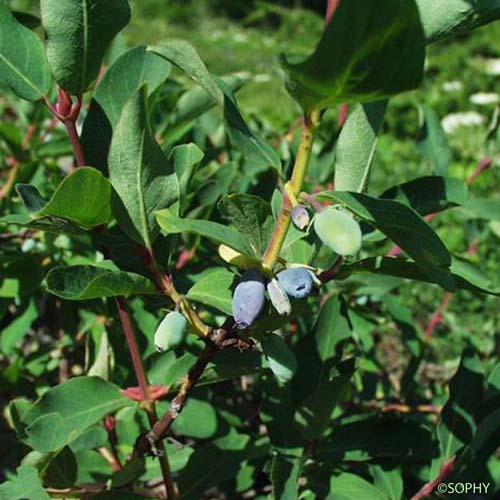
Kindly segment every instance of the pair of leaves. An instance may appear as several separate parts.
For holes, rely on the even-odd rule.
[[[174,39],[149,47],[149,50],[163,57],[179,68],[190,78],[203,88],[223,109],[226,127],[231,141],[242,153],[249,162],[260,165],[265,164],[281,173],[281,164],[276,151],[251,131],[241,114],[230,86],[224,81],[211,75],[196,51],[190,44],[182,40]]]
[[[127,51],[120,56],[106,72],[96,89],[83,125],[82,136],[82,144],[87,162],[105,173],[107,169],[108,155],[113,132],[118,123],[122,111],[125,105],[135,93],[146,83],[148,84],[148,94],[151,95],[169,76],[171,69],[171,63],[151,52],[147,52],[145,46],[138,46]]]
[[[109,223],[111,216],[111,186],[108,180],[98,171],[90,167],[82,167],[63,179],[49,201],[45,200],[34,186],[26,184],[18,184],[16,188],[30,214],[30,218],[35,220],[47,217],[53,217],[66,220],[86,230]]]

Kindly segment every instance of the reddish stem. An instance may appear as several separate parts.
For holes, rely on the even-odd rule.
[[[64,121],[64,123],[74,151],[76,162],[78,167],[86,165],[86,163],[83,151],[76,127],[76,122],[71,120]]]
[[[339,113],[338,122],[339,129],[343,127],[347,119],[348,113],[348,103],[344,103],[340,105]]]
[[[424,335],[424,339],[428,340],[437,326],[442,323],[443,319],[443,314],[447,307],[453,296],[453,292],[447,292],[444,297],[437,311],[433,314],[425,331]]]
[[[432,494],[436,487],[446,479],[446,477],[450,475],[454,469],[455,464],[456,460],[456,456],[451,457],[451,458],[444,462],[437,477],[426,484],[424,486],[421,490],[413,496],[410,500],[421,500],[426,497]]]
[[[337,8],[340,3],[340,0],[328,0],[325,18],[325,24],[327,25],[330,23]]]

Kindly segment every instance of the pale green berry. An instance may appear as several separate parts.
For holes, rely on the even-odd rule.
[[[188,323],[185,317],[180,313],[176,311],[169,312],[161,322],[158,327],[155,334],[154,341],[155,347],[158,352],[164,352],[175,348],[183,341],[187,332]]]
[[[327,207],[315,217],[314,226],[316,233],[323,243],[330,248],[336,253],[343,256],[357,254],[361,248],[362,238],[362,232],[359,224],[350,213],[342,209],[335,207]]]
[[[292,310],[290,301],[287,294],[285,292],[277,279],[273,277],[267,284],[267,291],[271,302],[274,307],[278,313],[283,316],[289,316]]]

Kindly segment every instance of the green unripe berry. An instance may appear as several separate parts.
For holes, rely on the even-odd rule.
[[[161,322],[158,327],[155,334],[154,341],[155,347],[158,352],[164,352],[175,348],[183,341],[186,335],[188,326],[186,318],[180,313],[176,311],[174,311],[167,314],[165,318]]]
[[[362,240],[362,233],[359,223],[355,220],[351,214],[344,210],[334,207],[328,207],[317,215],[314,221],[314,228],[318,236],[324,244],[330,248],[336,253],[343,256],[350,255],[354,255],[360,251]]]

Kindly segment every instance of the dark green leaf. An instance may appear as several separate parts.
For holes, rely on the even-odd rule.
[[[339,192],[325,192],[318,194],[319,197],[333,201],[346,207],[365,222],[373,226],[387,236],[411,257],[415,260],[417,264],[432,280],[448,290],[454,291],[455,286],[453,280],[447,268],[451,265],[451,257],[445,245],[437,235],[420,217],[415,211],[399,202],[391,200],[373,198],[359,193]]]
[[[252,248],[248,244],[244,236],[234,228],[210,221],[190,219],[181,219],[170,209],[165,209],[156,213],[158,223],[165,234],[192,233],[224,244],[242,253],[249,255],[253,254]]]
[[[61,489],[70,488],[75,484],[77,477],[78,467],[75,456],[71,449],[66,446],[57,454],[48,467],[46,473],[47,483],[53,488]]]
[[[272,214],[270,205],[260,197],[243,194],[235,194],[224,197],[218,205],[220,213],[227,218],[232,226],[247,239],[255,254],[263,254],[266,249],[272,235],[275,225],[275,221]]]
[[[284,66],[287,73],[287,88],[304,110],[322,109],[344,102],[362,102],[378,100],[419,86],[422,79],[425,55],[424,36],[415,1],[385,0],[374,3],[368,3],[363,0],[341,1],[333,17],[326,29],[313,54],[300,63],[284,60]]]
[[[46,217],[54,217],[71,222],[87,230],[106,224],[111,220],[111,186],[108,180],[98,171],[90,167],[80,167],[70,175],[64,178],[49,201],[45,201],[34,187],[29,185],[20,185],[16,187],[32,217],[37,220]]]
[[[423,123],[419,133],[418,144],[419,148],[428,161],[433,165],[433,172],[437,175],[446,175],[449,166],[452,159],[452,153],[445,133],[440,120],[434,110],[427,106],[422,106],[421,110]]]
[[[349,116],[341,131],[336,147],[335,164],[335,178],[334,182],[336,190],[345,191],[363,192],[367,185],[374,159],[377,142],[377,137],[383,122],[387,106],[387,100],[363,105],[358,104]]]
[[[449,385],[449,398],[441,413],[441,420],[437,429],[441,452],[440,460],[446,460],[455,454],[458,450],[471,441],[475,430],[474,413],[479,402],[482,398],[483,393],[484,375],[479,360],[472,350],[465,350],[462,356],[460,365]]]
[[[424,176],[390,188],[379,196],[385,199],[393,199],[411,207],[422,216],[434,213],[466,203],[468,192],[467,186],[462,180],[450,177],[430,176]]]
[[[147,94],[146,87],[142,87],[126,104],[116,128],[111,145],[109,157],[109,167],[110,179],[114,190],[113,201],[113,210],[119,224],[126,234],[135,241],[151,249],[152,245],[159,231],[154,212],[173,205],[179,198],[179,183],[172,164],[167,160],[162,150],[155,140],[149,122],[147,112]]]
[[[47,56],[55,78],[59,85],[71,94],[79,97],[91,86],[98,76],[105,54],[113,39],[128,23],[130,19],[130,10],[127,0],[41,0],[40,5],[43,24],[47,39]]]
[[[100,420],[109,413],[133,404],[130,400],[121,395],[117,387],[97,377],[78,377],[69,380],[47,391],[28,411],[23,417],[23,421],[27,426],[26,430],[29,445],[38,451],[47,452],[59,450],[74,440],[89,427]]]
[[[107,297],[126,296],[137,294],[153,294],[157,292],[155,285],[148,279],[140,275],[106,267],[96,267],[88,265],[78,265],[74,266],[58,267],[51,270],[46,277],[47,288],[50,293],[67,300],[84,300]]]
[[[5,0],[0,0],[0,80],[8,85],[18,96],[28,100],[35,101],[45,98],[50,90],[51,82],[51,73],[45,55],[43,43],[37,35],[17,21],[9,9]]]
[[[249,436],[243,434],[239,434],[232,429],[229,434],[195,450],[179,477],[178,484],[182,498],[188,500],[198,500],[206,489],[211,486],[214,486],[227,479],[234,477],[239,469],[241,461],[245,459],[245,450],[249,444]]]
[[[303,457],[287,457],[278,453],[273,459],[271,467],[271,479],[273,487],[273,500],[297,500],[298,496],[298,483],[303,463]]]
[[[13,298],[26,296],[32,294],[38,287],[42,279],[42,271],[40,263],[34,258],[29,256],[20,256],[9,262],[7,262],[3,265],[0,264],[0,297]]]
[[[437,454],[437,447],[429,430],[423,426],[415,422],[398,419],[378,418],[374,417],[341,425],[335,428],[331,439],[318,448],[318,457],[325,460],[332,461],[340,460],[361,462],[390,457],[411,461],[428,461]]]
[[[354,273],[373,273],[433,283],[433,279],[421,271],[416,264],[411,261],[399,258],[383,257],[376,257],[362,260],[343,266],[336,279],[342,279]],[[500,289],[494,289],[490,279],[484,275],[471,263],[454,257],[452,261],[451,271],[454,282],[457,288],[482,293],[486,293],[494,295],[500,295]]]
[[[14,16],[19,23],[32,30],[38,28],[41,24],[41,19],[35,15],[26,12],[18,11],[12,11]]]
[[[91,165],[104,171],[107,167],[108,155],[113,132],[118,122],[124,106],[138,89],[147,83],[149,95],[163,83],[171,72],[171,64],[163,58],[151,52],[147,52],[145,46],[140,46],[131,49],[120,56],[106,72],[103,78],[98,85],[90,105],[90,109],[84,121],[82,133],[82,143],[87,161]]]

